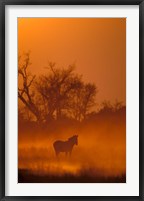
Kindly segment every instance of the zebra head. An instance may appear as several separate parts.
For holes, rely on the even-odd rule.
[[[73,143],[73,144],[78,145],[78,135],[73,135],[75,136],[70,137],[68,140]]]

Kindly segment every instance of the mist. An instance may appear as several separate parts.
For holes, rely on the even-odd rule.
[[[77,181],[85,180],[87,177],[87,182],[91,181],[96,182],[100,179],[99,183],[103,179],[109,182],[110,178],[118,178],[125,177],[126,173],[126,129],[125,112],[122,114],[118,113],[111,115],[100,115],[96,118],[79,123],[75,122],[71,123],[65,120],[61,121],[53,122],[49,125],[42,128],[42,126],[36,126],[34,123],[33,127],[28,125],[24,127],[19,127],[19,157],[18,162],[19,166],[19,170],[27,170],[29,175],[38,176],[41,178],[47,178],[47,182],[51,181],[56,182],[54,181],[60,182],[65,181],[64,177],[69,178],[67,182],[71,182],[71,177],[79,180]],[[71,157],[65,155],[65,153],[61,153],[57,159],[54,149],[53,144],[56,140],[62,140],[64,141],[75,134],[79,135],[78,136],[78,145],[74,145]]]

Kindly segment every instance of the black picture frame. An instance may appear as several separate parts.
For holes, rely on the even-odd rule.
[[[10,0],[0,0],[0,201],[9,200],[36,200],[74,200],[99,200],[103,201],[108,200],[125,200],[129,201],[133,200],[137,201],[144,200],[144,122],[143,124],[144,118],[144,0],[66,0]],[[96,197],[82,196],[80,197],[74,196],[69,197],[65,196],[56,197],[58,196],[5,196],[5,127],[6,123],[5,116],[5,58],[5,6],[7,5],[139,5],[139,196],[94,196]]]

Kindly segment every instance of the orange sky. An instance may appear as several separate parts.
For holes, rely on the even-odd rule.
[[[18,43],[19,53],[31,51],[31,60],[32,64],[29,70],[34,74],[41,74],[45,72],[48,61],[56,62],[58,67],[66,67],[70,64],[76,63],[76,72],[83,75],[83,80],[87,82],[91,82],[96,84],[98,88],[97,102],[100,103],[104,100],[109,100],[113,102],[117,99],[125,104],[126,100],[126,19],[124,18],[60,18],[18,18]]]

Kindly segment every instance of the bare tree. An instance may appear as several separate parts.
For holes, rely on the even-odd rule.
[[[18,66],[18,70],[19,82],[18,93],[18,97],[26,107],[30,110],[32,114],[36,117],[37,121],[40,121],[41,117],[40,112],[37,105],[36,106],[35,99],[35,92],[31,90],[32,88],[33,83],[35,79],[35,75],[31,75],[28,71],[28,67],[31,65],[30,60],[30,54],[28,53],[27,52],[24,56],[24,61],[19,55]]]
[[[55,63],[49,62],[48,68],[48,72],[46,75],[42,75],[36,80],[34,75],[32,75],[28,72],[28,68],[30,65],[30,56],[28,52],[25,56],[25,60],[21,62],[21,58],[19,56],[19,71],[18,69],[19,81],[18,96],[27,109],[27,113],[31,112],[35,117],[38,122],[44,121],[48,121],[54,118],[61,119],[64,114],[79,121],[85,119],[87,115],[90,110],[95,104],[95,97],[97,93],[97,89],[95,85],[90,83],[86,84],[82,81],[82,76],[78,76],[78,75],[74,73],[74,65],[70,65],[65,69],[57,68]]]
[[[122,102],[121,102],[117,100],[116,100],[114,104],[113,105],[110,101],[104,100],[106,101],[103,101],[101,105],[102,105],[102,107],[100,111],[104,113],[115,112],[116,112],[121,109],[123,108],[123,106]]]
[[[74,67],[75,66],[71,65],[66,69],[59,69],[55,67],[55,63],[49,62],[49,66],[48,67],[49,73],[46,75],[42,75],[37,83],[37,89],[39,93],[40,93],[44,100],[46,105],[46,114],[44,114],[50,118],[52,118],[55,112],[56,119],[60,119],[62,115],[62,111],[64,110],[68,110],[69,104],[69,95],[74,88],[76,88],[79,83],[81,78],[73,73],[74,69]]]
[[[84,91],[82,105],[82,113],[81,111],[83,118],[84,119],[85,119],[87,114],[94,105],[95,107],[95,97],[98,91],[96,86],[93,84],[88,83],[88,85],[87,83],[84,87]]]
[[[75,119],[79,121],[81,121],[85,119],[91,108],[95,106],[95,98],[98,91],[97,92],[97,87],[93,84],[88,83],[88,84],[81,83],[81,85],[75,89],[71,95],[71,112]]]

